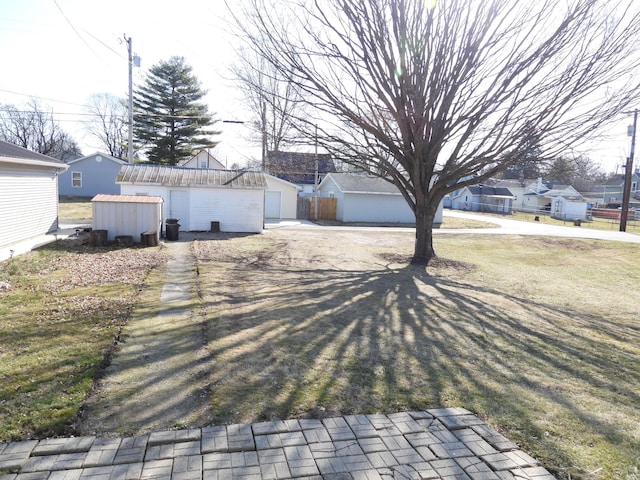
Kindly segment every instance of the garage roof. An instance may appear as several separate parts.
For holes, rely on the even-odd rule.
[[[224,188],[252,188],[263,189],[267,188],[266,180],[262,172],[238,170],[224,170],[200,169],[153,165],[123,165],[116,179],[116,183],[145,184],[179,186],[206,186]]]
[[[392,195],[400,195],[400,192],[395,185],[379,177],[375,177],[370,175],[354,173],[329,173],[322,183],[325,183],[330,177],[343,193],[383,194]]]

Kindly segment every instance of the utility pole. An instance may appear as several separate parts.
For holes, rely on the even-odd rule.
[[[127,38],[125,33],[124,39],[127,43],[128,53],[128,121],[128,153],[127,160],[129,163],[133,163],[133,147],[132,143],[133,135],[133,65],[132,42],[131,36]]]
[[[629,158],[628,156],[625,169],[625,178],[623,190],[623,198],[621,210],[619,231],[626,232],[626,228],[628,217],[631,189],[631,182],[633,174],[633,164],[635,149],[636,135],[638,111],[637,109],[633,111],[634,117],[632,131],[632,138]]]

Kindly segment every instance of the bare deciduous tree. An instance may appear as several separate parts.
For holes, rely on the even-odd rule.
[[[246,99],[254,120],[250,123],[256,135],[263,143],[264,152],[271,151],[279,151],[282,146],[293,144],[296,137],[296,119],[304,115],[306,103],[302,101],[302,97],[296,84],[286,77],[258,53],[251,49],[242,49],[237,52],[239,60],[231,67],[231,71]]]
[[[111,156],[118,158],[127,158],[127,138],[128,134],[127,127],[127,107],[124,100],[107,93],[90,95],[86,106],[87,111],[96,119],[86,125],[87,132],[99,141]]]
[[[82,156],[79,147],[76,142],[70,135],[63,131],[53,116],[53,112],[49,110],[36,99],[32,97],[25,107],[19,108],[13,105],[3,105],[0,117],[0,137],[6,141],[30,150],[60,159],[75,158]]]
[[[307,135],[314,136],[313,124],[320,125],[320,143],[337,158],[395,183],[416,215],[416,239],[413,263],[426,265],[435,254],[432,241],[432,227],[438,204],[448,192],[497,174],[522,157],[533,140],[538,141],[547,157],[556,155],[570,145],[575,148],[637,99],[640,86],[631,73],[639,67],[640,19],[637,5],[627,1],[581,0],[526,2],[518,0],[322,0],[247,0],[236,15],[238,29],[254,50],[285,77],[294,82],[314,112],[296,121],[307,122]]]

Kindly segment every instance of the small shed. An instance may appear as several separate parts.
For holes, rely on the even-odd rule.
[[[167,218],[178,219],[181,231],[210,231],[215,223],[221,232],[233,232],[260,233],[264,226],[264,213],[266,182],[263,172],[235,170],[196,169],[155,165],[138,165],[123,165],[117,178],[123,195],[146,195],[162,197],[164,201],[163,220]]]
[[[296,219],[298,192],[300,189],[297,185],[269,174],[265,174],[267,188],[265,191],[265,218],[272,219]]]
[[[587,217],[587,207],[588,205],[586,200],[568,198],[561,196],[557,196],[552,198],[551,199],[551,208],[550,215],[554,218],[565,220],[585,220]]]
[[[319,186],[320,197],[336,197],[336,220],[344,222],[395,223],[415,224],[415,215],[396,186],[381,178],[364,174],[348,173],[328,173]],[[442,224],[442,202],[435,216],[434,224]]]
[[[120,187],[116,182],[116,177],[122,165],[128,164],[126,161],[101,152],[97,152],[90,155],[67,162],[69,169],[59,176],[59,194],[64,195],[73,196],[92,197],[99,194],[114,194],[116,195],[120,193]]]
[[[141,234],[155,232],[156,244],[159,240],[162,226],[163,201],[162,197],[141,195],[120,195],[98,194],[92,200],[93,219],[92,224],[92,230],[107,230],[107,240],[113,241],[117,236],[133,236],[133,241],[137,242],[141,240]]]

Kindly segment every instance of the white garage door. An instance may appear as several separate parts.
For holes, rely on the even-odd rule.
[[[281,191],[265,191],[265,218],[274,218],[279,219],[281,216]]]

